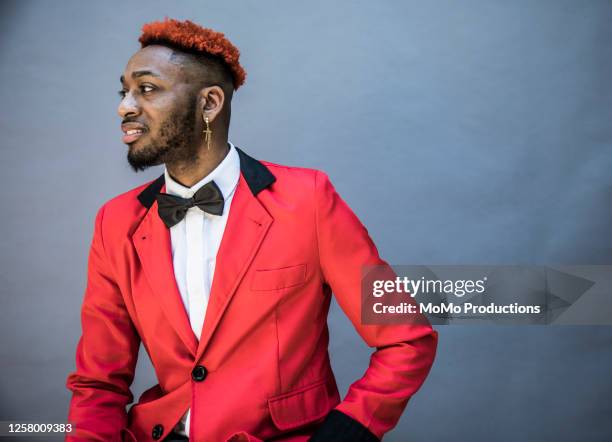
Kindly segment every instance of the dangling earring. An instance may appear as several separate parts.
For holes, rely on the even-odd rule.
[[[212,130],[210,129],[208,116],[205,116],[205,121],[206,127],[204,131],[203,132],[205,136],[205,140],[207,144],[207,149],[210,150],[210,146],[212,135]]]

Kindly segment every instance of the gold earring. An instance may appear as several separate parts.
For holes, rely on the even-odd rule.
[[[205,136],[205,140],[207,144],[207,149],[210,150],[210,146],[212,135],[212,130],[210,129],[208,116],[205,116],[205,121],[206,127],[204,131],[203,132]]]

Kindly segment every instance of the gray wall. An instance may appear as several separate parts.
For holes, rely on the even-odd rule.
[[[160,168],[135,175],[127,165],[116,113],[118,78],[136,46],[141,24],[167,16],[190,19],[222,31],[239,47],[249,78],[234,99],[230,140],[256,157],[274,162],[324,169],[369,230],[384,257],[393,264],[611,264],[612,130],[612,2],[594,0],[446,1],[282,1],[202,2],[181,2],[1,1],[0,52],[1,141],[2,255],[0,271],[2,285],[0,419],[65,420],[69,397],[63,383],[74,366],[74,350],[80,331],[79,310],[85,284],[86,260],[96,209],[108,199],[162,173]],[[473,441],[612,441],[612,330],[608,327],[471,327],[441,326],[439,354],[427,383],[411,401],[397,429],[386,437],[388,441],[468,440]],[[342,392],[365,370],[369,353],[336,305],[330,317],[333,363]],[[135,395],[156,382],[148,361],[141,359],[133,388]]]

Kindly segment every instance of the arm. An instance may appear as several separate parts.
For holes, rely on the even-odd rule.
[[[363,265],[387,265],[380,258],[376,248],[366,230],[351,210],[336,192],[325,174],[317,172],[316,185],[317,213],[316,217],[320,262],[324,278],[334,293],[339,304],[365,342],[371,347],[376,347],[364,376],[351,385],[345,398],[328,416],[311,440],[318,442],[332,440],[336,442],[347,441],[376,441],[396,425],[409,399],[420,387],[428,374],[434,359],[437,342],[437,334],[426,320],[418,324],[386,325],[361,325],[361,271]]]
[[[70,442],[85,441],[121,441],[120,431],[127,425],[126,405],[132,401],[133,397],[129,387],[132,383],[140,342],[139,337],[132,323],[105,253],[102,230],[104,211],[104,205],[96,216],[94,234],[89,253],[87,285],[81,311],[82,333],[76,351],[76,371],[68,375],[66,387],[73,392],[70,404],[68,420],[73,424],[74,432],[65,439]]]

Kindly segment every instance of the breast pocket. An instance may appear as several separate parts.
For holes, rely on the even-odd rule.
[[[276,290],[298,286],[304,283],[306,279],[306,275],[307,267],[305,263],[297,265],[274,269],[258,270],[255,271],[251,282],[251,291],[262,292]]]

